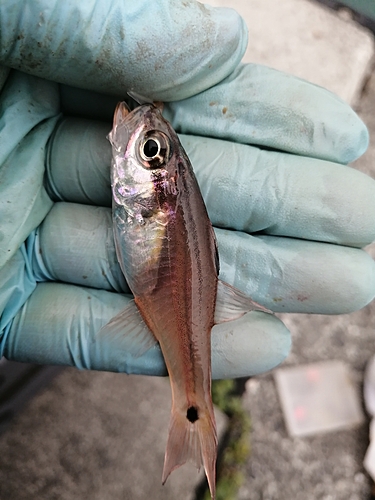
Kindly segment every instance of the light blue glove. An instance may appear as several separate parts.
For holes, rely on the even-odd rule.
[[[72,365],[83,368],[165,375],[164,361],[158,346],[136,359],[129,354],[126,332],[118,338],[100,338],[98,330],[123,308],[130,297],[116,258],[112,233],[109,169],[111,149],[105,137],[111,127],[114,105],[131,88],[152,98],[175,101],[165,104],[164,114],[181,134],[181,139],[194,166],[218,238],[221,264],[221,278],[243,290],[255,300],[276,311],[339,314],[363,307],[375,294],[375,265],[368,255],[359,248],[375,239],[375,181],[343,165],[361,155],[368,145],[365,126],[347,105],[323,89],[264,67],[253,65],[237,66],[247,43],[243,22],[232,10],[208,8],[191,1],[126,2],[122,1],[71,2],[67,3],[44,1],[14,2],[5,0],[0,6],[0,90],[0,355],[19,361]],[[215,326],[212,333],[213,377],[218,378],[252,375],[270,369],[282,361],[290,347],[290,333],[276,317],[255,312],[229,323]]]

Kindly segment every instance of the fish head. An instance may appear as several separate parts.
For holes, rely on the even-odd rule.
[[[112,145],[113,157],[111,174],[113,198],[115,204],[124,207],[129,217],[134,218],[141,222],[147,217],[147,213],[163,210],[163,204],[168,200],[169,205],[178,194],[176,182],[177,175],[176,168],[180,145],[177,135],[171,126],[163,117],[160,110],[152,104],[144,104],[130,111],[125,103],[121,102],[117,106],[114,115],[113,127],[108,137]]]

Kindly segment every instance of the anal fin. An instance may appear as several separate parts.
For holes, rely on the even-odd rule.
[[[220,280],[218,282],[217,296],[214,322],[216,324],[237,319],[247,313],[254,310],[272,314],[273,312],[256,302],[239,290],[232,286]]]
[[[121,312],[114,317],[105,325],[101,329],[98,334],[98,336],[117,336],[122,335],[128,337],[128,352],[135,357],[139,357],[152,347],[158,343],[156,339],[145,323],[133,299]]]

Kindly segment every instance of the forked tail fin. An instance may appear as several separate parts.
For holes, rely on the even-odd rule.
[[[215,500],[215,471],[217,451],[217,437],[215,420],[207,408],[201,411],[195,407],[190,407],[185,413],[173,408],[169,428],[169,433],[165,457],[162,481],[164,485],[171,472],[188,461],[192,461],[196,465],[198,469],[203,465],[207,477],[212,499]]]

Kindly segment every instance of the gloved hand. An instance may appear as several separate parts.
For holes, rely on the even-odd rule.
[[[181,134],[182,143],[191,159],[218,238],[222,278],[274,311],[338,314],[356,310],[372,300],[375,290],[375,265],[369,256],[359,248],[375,239],[375,181],[344,165],[364,153],[368,141],[366,127],[346,104],[327,91],[287,75],[256,65],[237,66],[246,46],[246,30],[240,17],[233,10],[208,8],[192,1],[167,0],[130,2],[101,0],[71,3],[41,0],[14,2],[5,0],[0,7],[0,182],[0,355],[19,361],[72,365],[82,368],[165,375],[164,361],[157,346],[136,359],[129,354],[127,332],[117,338],[102,338],[97,332],[130,301],[129,291],[117,263],[112,234],[109,168],[111,149],[106,139],[115,105],[131,89],[156,100],[171,101],[165,104],[164,115]],[[282,361],[290,346],[290,335],[284,325],[275,317],[254,311],[235,321],[215,326],[212,333],[213,377],[220,378],[250,375],[270,369]]]

